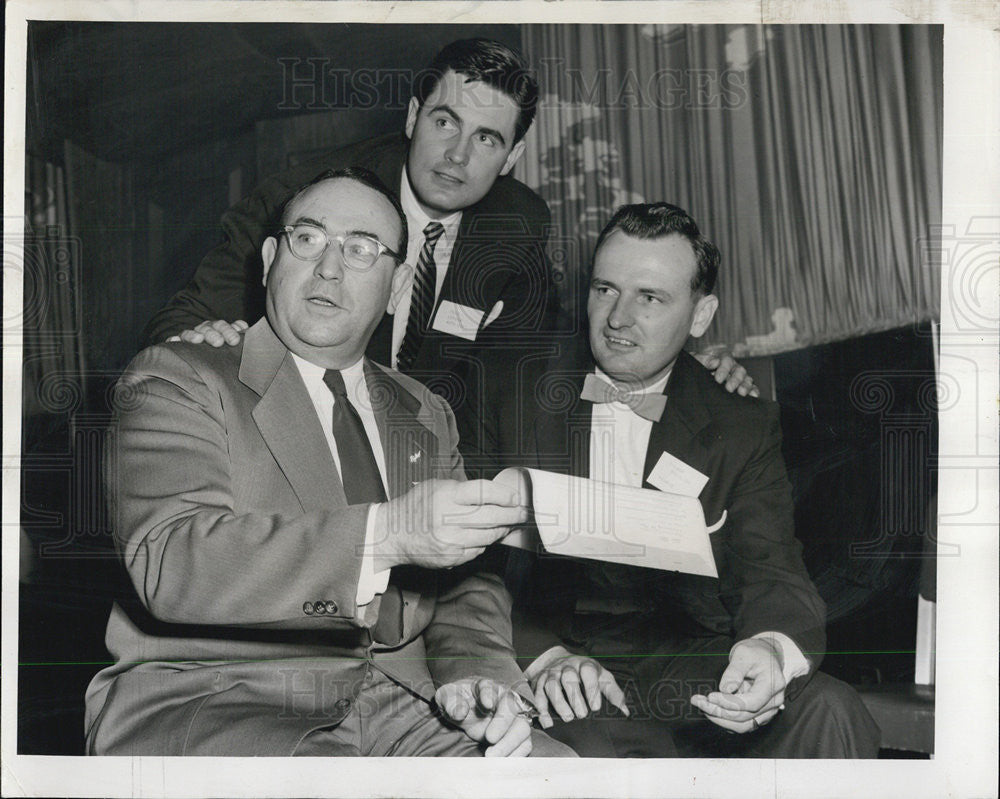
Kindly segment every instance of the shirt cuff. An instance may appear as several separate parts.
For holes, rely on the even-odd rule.
[[[360,571],[356,596],[357,614],[359,618],[363,616],[364,606],[369,604],[377,594],[383,593],[388,585],[391,569],[385,569],[376,573],[373,566],[374,556],[373,546],[376,512],[377,505],[373,504],[369,506],[366,524],[365,538],[361,558]]]
[[[764,639],[769,641],[781,650],[783,657],[783,675],[786,685],[793,679],[808,674],[810,668],[810,664],[797,645],[790,637],[782,633],[774,631],[766,631],[751,637]]]

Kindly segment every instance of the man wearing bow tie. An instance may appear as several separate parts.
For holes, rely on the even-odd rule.
[[[481,481],[465,481],[451,409],[418,382],[363,358],[367,339],[408,280],[406,219],[397,199],[372,173],[348,168],[321,175],[294,194],[262,248],[267,316],[247,331],[238,346],[218,349],[185,343],[152,346],[133,360],[120,385],[107,476],[116,536],[135,593],[113,607],[105,642],[117,662],[97,675],[87,691],[87,746],[92,754],[151,755],[493,755],[568,754],[567,748],[529,730],[530,696],[510,647],[509,597],[498,579],[442,571],[471,559],[525,516],[509,490]]]
[[[719,526],[710,538],[719,578],[667,572],[635,566],[512,552],[504,570],[515,599],[515,648],[525,664],[545,726],[561,718],[551,733],[585,755],[672,755],[674,742],[684,756],[869,757],[878,754],[878,729],[851,688],[817,671],[825,647],[825,607],[805,570],[794,531],[791,494],[782,459],[777,405],[728,394],[682,349],[689,336],[702,336],[719,305],[713,292],[721,256],[684,210],[665,203],[621,207],[598,238],[589,285],[589,347],[566,346],[554,362],[522,362],[500,379],[508,386],[505,403],[477,423],[463,419],[461,432],[470,469],[488,475],[505,466],[526,465],[614,483],[699,497],[708,526]]]

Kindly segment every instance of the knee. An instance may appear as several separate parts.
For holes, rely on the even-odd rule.
[[[578,754],[568,745],[551,737],[544,732],[539,730],[533,729],[531,732],[531,738],[532,746],[531,757],[578,757]]]
[[[881,737],[881,731],[854,688],[843,682],[820,672],[815,675],[793,704],[797,706],[802,720],[812,719],[819,736],[824,739],[823,748],[825,757],[873,758],[877,756]]]

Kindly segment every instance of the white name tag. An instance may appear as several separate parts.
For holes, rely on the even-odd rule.
[[[708,480],[708,476],[700,472],[669,453],[664,452],[648,477],[648,483],[663,491],[689,497],[698,497]]]
[[[468,307],[446,300],[442,300],[432,324],[432,329],[471,341],[475,341],[484,315],[484,310]]]

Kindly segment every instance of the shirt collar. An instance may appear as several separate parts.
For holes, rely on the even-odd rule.
[[[450,240],[454,240],[462,215],[462,210],[456,211],[441,219],[433,220],[422,208],[417,200],[409,181],[406,168],[402,170],[400,193],[400,200],[410,228],[409,235],[411,240],[423,236],[423,229],[432,221],[439,221],[444,228],[444,236]]]
[[[643,387],[632,393],[653,394],[663,393],[664,389],[672,371],[672,364],[666,374],[651,385]],[[617,385],[612,378],[602,371],[600,367],[595,365],[595,372],[596,376],[611,385]]]
[[[306,360],[294,353],[290,353],[299,370],[302,377],[307,386],[322,384],[324,375],[327,370],[323,367]],[[343,377],[349,392],[352,387],[364,382],[364,356],[351,366],[338,370]]]

